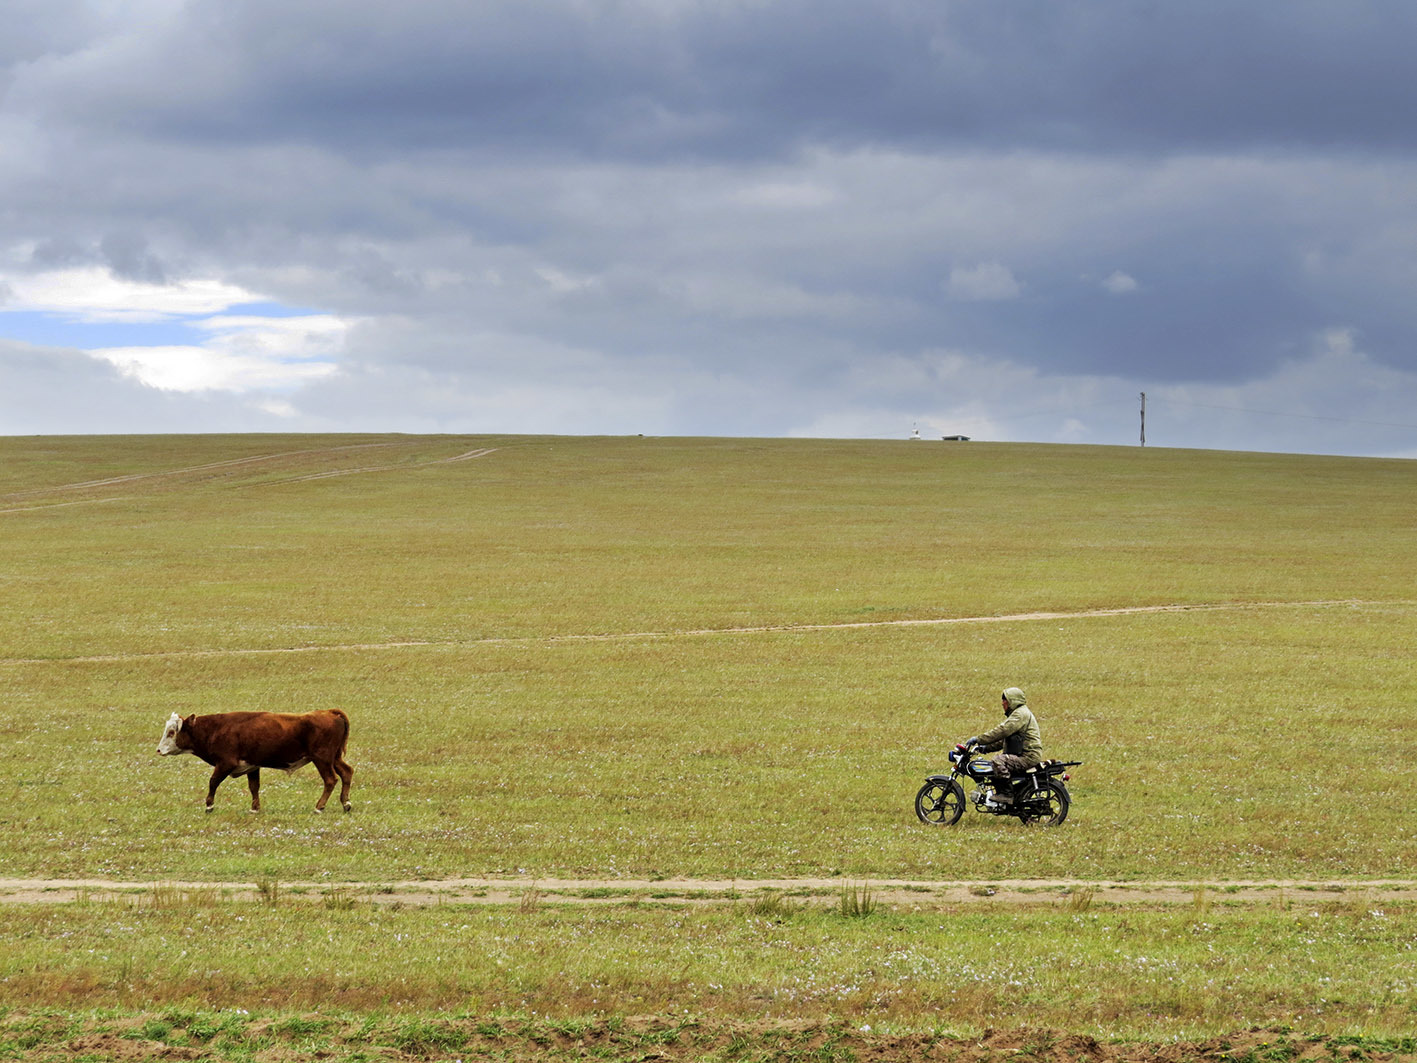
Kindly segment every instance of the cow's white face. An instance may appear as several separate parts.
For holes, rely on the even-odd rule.
[[[183,724],[182,718],[175,711],[167,722],[161,739],[157,748],[158,755],[173,755],[191,751],[177,746],[177,735]]]

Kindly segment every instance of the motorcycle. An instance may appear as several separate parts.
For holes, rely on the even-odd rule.
[[[977,811],[995,815],[1013,816],[1026,824],[1058,826],[1066,819],[1072,801],[1064,782],[1071,777],[1066,769],[1084,763],[1049,760],[1012,779],[996,778],[992,761],[976,754],[974,745],[958,744],[948,755],[954,769],[948,774],[929,774],[914,800],[917,817],[927,825],[950,826],[960,819],[966,805],[965,792],[959,781],[961,777],[971,780],[976,786],[970,797]]]

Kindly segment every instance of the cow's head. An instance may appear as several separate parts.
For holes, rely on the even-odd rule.
[[[189,724],[194,717],[190,715],[185,721],[175,711],[166,723],[162,737],[156,751],[161,755],[172,755],[191,752],[191,746],[189,737],[184,731],[184,725]]]

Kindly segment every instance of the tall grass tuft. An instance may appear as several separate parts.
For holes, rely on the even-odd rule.
[[[788,919],[802,912],[806,908],[806,903],[794,903],[783,894],[775,891],[758,894],[747,904],[747,911],[753,917],[776,921]]]
[[[840,894],[838,912],[845,918],[868,918],[878,909],[878,903],[871,891],[868,882],[858,887],[848,884],[844,884]]]
[[[322,899],[323,906],[327,909],[337,911],[351,911],[357,906],[357,900],[352,891],[341,887],[336,887],[325,892]]]
[[[1081,913],[1089,910],[1095,897],[1095,890],[1091,888],[1083,888],[1074,891],[1068,896],[1067,907],[1069,911]]]
[[[1202,920],[1209,914],[1210,906],[1210,898],[1205,886],[1198,886],[1193,890],[1192,912],[1195,919]]]
[[[182,892],[172,885],[159,883],[154,885],[148,895],[148,906],[153,909],[165,910],[180,908],[182,903]]]
[[[156,910],[172,910],[186,908],[213,908],[219,906],[222,901],[221,892],[215,888],[201,888],[189,889],[159,882],[153,886],[146,896],[146,907]],[[142,904],[141,898],[137,903]]]

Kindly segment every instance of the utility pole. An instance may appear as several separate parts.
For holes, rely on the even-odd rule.
[[[1140,412],[1140,445],[1144,448],[1146,444],[1145,430],[1146,408],[1146,393],[1141,391],[1140,396],[1141,403]]]

